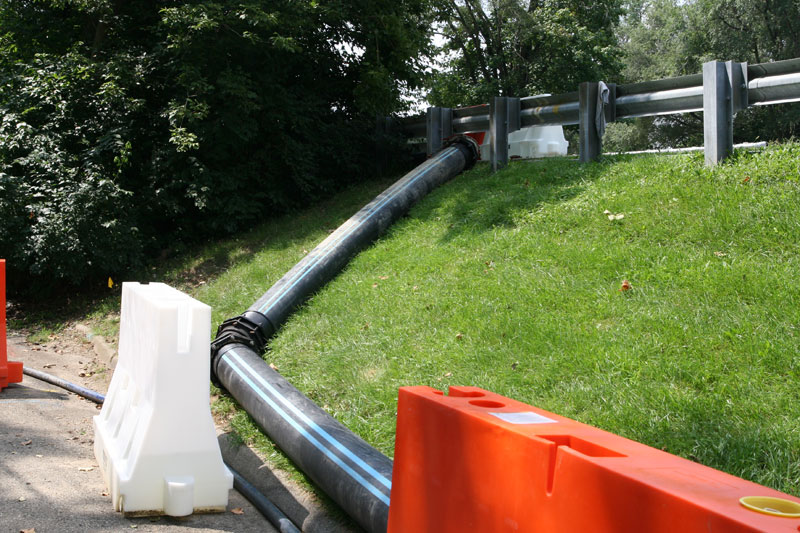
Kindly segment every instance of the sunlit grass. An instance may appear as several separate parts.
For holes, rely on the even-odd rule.
[[[571,160],[515,163],[494,176],[483,165],[434,192],[297,313],[274,340],[266,357],[287,379],[358,434],[387,454],[392,455],[397,388],[404,385],[476,385],[790,493],[800,494],[800,340],[800,221],[796,207],[800,204],[800,145],[784,145],[753,154],[741,154],[715,170],[704,169],[702,155],[617,157],[584,167]],[[197,292],[199,298],[215,306],[216,320],[240,313],[325,235],[325,221],[300,244],[269,246]],[[610,221],[605,211],[625,217]],[[619,290],[627,278],[632,290]],[[246,416],[238,424],[247,432]]]
[[[405,385],[475,385],[796,495],[800,488],[800,144],[784,144],[755,153],[741,153],[712,171],[704,167],[702,155],[618,156],[585,166],[566,159],[516,163],[494,175],[483,164],[433,192],[291,318],[264,355],[289,381],[367,441],[391,457],[393,450],[397,388]],[[388,184],[378,183],[350,190],[323,205],[266,223],[237,239],[213,243],[152,274],[213,306],[213,325],[242,312],[331,231]],[[219,415],[229,417],[237,433],[287,469],[291,467],[232,400],[223,396],[214,406]],[[100,306],[94,316],[105,315],[109,307]],[[633,288],[620,291],[624,279]]]

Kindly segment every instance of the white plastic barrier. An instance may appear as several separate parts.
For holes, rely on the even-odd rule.
[[[567,155],[568,143],[564,137],[562,126],[533,126],[509,133],[509,158],[517,157],[525,159]]]
[[[162,283],[123,283],[119,357],[105,402],[99,415],[94,417],[94,452],[110,490],[114,509],[129,515],[157,515],[184,516],[197,512],[225,511],[233,481],[232,475],[223,463],[209,406],[210,338],[210,307]]]
[[[532,126],[509,133],[509,158],[517,158],[528,159],[567,155],[569,144],[564,135],[562,126],[556,125],[552,126]],[[475,132],[476,139],[480,140],[480,133],[484,134],[480,143],[480,160],[485,161],[490,161],[491,157],[490,137],[489,132]]]
[[[491,147],[490,132],[486,131],[484,132],[478,132],[484,134],[480,143],[480,161],[491,161]]]

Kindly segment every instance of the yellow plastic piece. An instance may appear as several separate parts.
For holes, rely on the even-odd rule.
[[[742,498],[738,501],[746,508],[758,512],[774,516],[793,518],[800,518],[800,504],[792,501],[774,497],[756,496],[747,496]]]

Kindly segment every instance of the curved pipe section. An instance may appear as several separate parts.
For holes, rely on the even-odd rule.
[[[262,351],[269,340],[297,307],[334,277],[353,256],[370,244],[413,205],[432,190],[472,165],[477,159],[478,148],[474,140],[464,136],[455,136],[449,145],[399,180],[369,203],[343,224],[298,263],[243,314],[222,323],[217,332],[217,337],[212,346],[212,353],[227,344],[234,343],[244,344],[257,352]]]
[[[297,307],[339,273],[352,257],[366,247],[425,195],[472,165],[478,158],[478,146],[470,137],[456,136],[439,152],[396,182],[344,223],[277,282],[242,315],[223,322],[212,345],[212,378],[230,393],[275,443],[323,490],[367,531],[384,533],[387,529],[391,487],[392,461],[334,419],[267,365],[259,355],[269,340]]]
[[[371,243],[418,201],[432,190],[450,179],[468,167],[474,159],[474,152],[462,141],[445,148],[402,178],[368,204],[343,224],[294,267],[249,308],[249,312],[256,312],[266,317],[272,328],[279,328],[299,304],[336,276],[351,258]]]

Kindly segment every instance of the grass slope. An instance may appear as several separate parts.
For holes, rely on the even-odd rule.
[[[397,388],[406,385],[476,385],[795,495],[800,494],[800,223],[800,144],[784,144],[753,154],[741,153],[714,170],[704,169],[702,155],[610,157],[599,163],[581,166],[572,160],[518,162],[493,176],[483,164],[430,194],[376,244],[356,257],[341,275],[311,299],[281,330],[266,356],[287,379],[359,435],[392,456]],[[181,288],[214,307],[214,324],[245,309],[339,224],[389,184],[379,183],[358,187],[304,212],[270,222],[237,239],[212,244],[200,253],[154,271],[151,275]],[[279,464],[289,464],[229,398],[223,396],[213,405],[218,414],[228,415],[241,437],[261,448]],[[119,305],[118,298],[108,298],[95,308],[95,325],[109,334],[116,326],[114,319],[100,320]],[[610,221],[604,210],[625,217]],[[619,291],[626,278],[633,289]]]
[[[431,194],[295,315],[272,343],[267,357],[287,379],[358,434],[390,456],[392,452],[397,388],[406,385],[476,385],[793,494],[800,494],[800,288],[800,145],[786,144],[753,154],[741,154],[713,171],[703,167],[702,155],[616,157],[584,167],[571,160],[514,163],[494,176],[482,165]],[[215,307],[215,320],[240,313],[326,234],[322,231],[306,233],[303,239],[284,238],[278,230],[267,247],[196,292],[197,297]],[[233,418],[242,435],[253,437],[253,426],[242,413]],[[630,291],[619,291],[624,278],[633,286]],[[611,222],[604,210],[625,216]],[[355,209],[340,213],[343,220]]]

